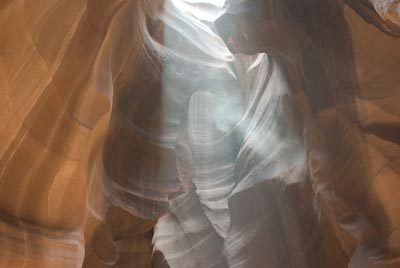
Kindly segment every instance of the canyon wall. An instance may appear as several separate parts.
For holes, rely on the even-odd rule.
[[[29,267],[51,268],[152,267],[349,267],[400,267],[400,118],[399,98],[400,70],[400,2],[393,0],[326,0],[286,0],[208,1],[86,0],[2,0],[0,7],[0,267],[10,268]]]

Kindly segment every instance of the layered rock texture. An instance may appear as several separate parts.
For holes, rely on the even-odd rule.
[[[0,268],[101,268],[105,267],[218,268],[301,268],[339,268],[400,267],[400,2],[395,0],[35,0],[0,0]]]

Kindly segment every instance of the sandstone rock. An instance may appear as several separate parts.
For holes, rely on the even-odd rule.
[[[247,268],[270,267],[400,267],[400,208],[398,203],[400,184],[400,131],[399,86],[400,64],[400,2],[395,0],[266,0],[164,0],[34,0],[2,0],[0,7],[0,267],[12,268],[177,267],[243,267]]]

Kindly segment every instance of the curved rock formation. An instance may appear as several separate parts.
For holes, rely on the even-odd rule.
[[[156,267],[244,267],[347,267],[400,267],[400,208],[398,204],[400,181],[399,81],[400,67],[400,3],[395,0],[264,0],[115,0],[5,0],[0,3],[0,232],[0,267],[10,268],[29,267],[47,268]]]

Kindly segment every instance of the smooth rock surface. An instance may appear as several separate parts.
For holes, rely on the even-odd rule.
[[[193,267],[294,268],[298,267],[335,268],[400,267],[400,58],[400,2],[396,0],[229,0],[225,1],[193,0],[0,0],[0,267],[9,268]]]

